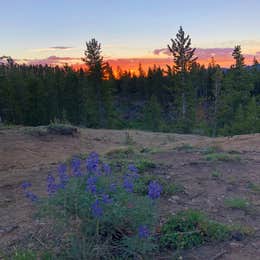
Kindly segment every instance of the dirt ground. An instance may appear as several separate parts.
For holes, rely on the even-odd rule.
[[[48,173],[56,171],[57,164],[70,158],[76,154],[86,154],[93,151],[103,154],[118,148],[126,147],[130,144],[140,150],[149,148],[152,152],[147,156],[161,166],[161,170],[167,178],[184,186],[185,191],[182,195],[174,196],[165,201],[164,210],[170,214],[186,208],[201,209],[213,219],[226,223],[237,224],[254,229],[254,234],[240,241],[234,240],[221,243],[207,245],[182,252],[183,259],[226,259],[233,260],[260,259],[260,195],[259,190],[252,190],[252,184],[260,188],[260,134],[246,135],[222,138],[210,138],[201,136],[157,133],[152,133],[132,130],[128,131],[80,129],[80,134],[75,137],[49,135],[45,136],[33,136],[23,126],[9,129],[0,128],[0,254],[9,250],[13,250],[24,237],[31,233],[31,240],[37,240],[37,233],[43,224],[32,218],[33,206],[23,195],[20,186],[23,181],[29,181],[33,184],[32,191],[41,195],[45,187],[45,180]],[[241,159],[240,161],[207,161],[200,150],[208,147],[216,147],[221,150],[238,154]],[[244,198],[250,202],[250,210],[232,209],[225,206],[224,201],[229,198]],[[44,245],[42,241],[38,242]]]

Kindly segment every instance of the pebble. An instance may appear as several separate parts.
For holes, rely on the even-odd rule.
[[[170,203],[171,202],[175,202],[181,199],[180,198],[179,196],[171,196],[171,198],[169,198]]]
[[[236,249],[241,248],[242,244],[240,243],[234,242],[232,242],[229,244],[232,249]]]

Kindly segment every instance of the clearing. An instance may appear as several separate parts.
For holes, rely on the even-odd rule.
[[[259,259],[260,253],[260,134],[245,135],[221,138],[210,138],[201,136],[158,133],[154,133],[131,130],[127,131],[107,130],[81,129],[79,134],[75,136],[46,135],[42,136],[32,135],[31,129],[22,127],[0,129],[0,260],[2,252],[10,252],[23,243],[27,245],[38,243],[45,245],[39,238],[44,230],[44,224],[33,218],[34,207],[24,196],[20,187],[21,183],[26,180],[33,184],[32,191],[39,195],[44,193],[46,176],[51,172],[55,172],[59,162],[68,160],[74,155],[81,154],[85,155],[93,151],[103,155],[113,152],[131,148],[139,153],[143,153],[147,159],[151,160],[156,164],[156,168],[152,169],[153,174],[161,175],[183,187],[183,191],[162,201],[162,212],[167,215],[189,208],[198,209],[204,212],[212,219],[229,224],[238,224],[253,230],[252,234],[245,238],[235,237],[230,241],[206,245],[181,252],[183,259],[255,259]],[[172,259],[172,256],[168,258],[164,256],[164,259]]]

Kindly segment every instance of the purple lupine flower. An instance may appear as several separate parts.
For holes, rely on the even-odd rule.
[[[128,166],[128,170],[129,170],[134,173],[138,173],[138,170],[134,164],[129,164]]]
[[[134,188],[133,179],[131,177],[127,176],[125,176],[124,179],[123,183],[123,187],[124,187],[126,191],[130,193],[131,191],[132,193]]]
[[[132,179],[133,181],[139,178],[139,174],[132,172],[130,173],[126,173],[125,176],[127,176],[127,177]]]
[[[64,189],[66,185],[69,181],[69,176],[65,173],[67,172],[60,171],[58,172],[60,181],[59,188]]]
[[[88,171],[88,172],[92,172],[93,173],[97,172],[98,168],[99,160],[99,155],[97,153],[93,152],[92,152],[86,160],[86,167]]]
[[[103,163],[103,168],[105,175],[110,175],[111,173],[111,168],[107,163]]]
[[[50,173],[47,178],[47,191],[49,195],[51,195],[55,193],[56,193],[56,192],[58,188],[58,185],[55,183],[55,179]]]
[[[23,182],[21,186],[24,190],[25,190],[33,185],[30,184],[32,183],[27,182]]]
[[[35,194],[30,191],[26,191],[25,194],[25,196],[33,202],[37,201],[38,199],[38,198]]]
[[[79,177],[83,176],[82,171],[81,173],[80,168],[78,171],[74,171],[73,174],[75,177]]]
[[[97,178],[96,176],[92,176],[88,178],[87,181],[86,191],[88,191],[92,193],[96,193],[97,192],[96,181],[97,183]]]
[[[134,180],[139,178],[138,170],[134,164],[130,164],[128,167],[128,169],[130,172],[126,174],[128,176],[134,179]]]
[[[162,190],[162,188],[160,184],[155,181],[151,181],[148,187],[148,196],[153,200],[154,200],[160,197]]]
[[[96,201],[91,205],[91,210],[92,214],[95,218],[99,218],[103,215],[103,211],[101,205],[100,207],[100,203],[98,199],[94,200]]]
[[[110,195],[106,194],[103,194],[102,197],[102,202],[106,204],[109,204],[113,202],[113,199],[108,196]]]
[[[82,174],[80,170],[81,160],[79,158],[75,157],[74,157],[71,162],[71,166],[73,175],[76,177],[78,177],[82,176]]]
[[[149,238],[150,234],[150,232],[147,226],[145,225],[141,225],[138,229],[138,234],[139,238],[144,239],[145,239]]]
[[[59,174],[63,174],[66,173],[67,169],[67,168],[66,164],[62,163],[64,164],[60,164],[58,167],[58,172]]]

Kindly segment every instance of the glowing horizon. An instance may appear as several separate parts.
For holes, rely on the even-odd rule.
[[[133,73],[137,73],[140,63],[144,71],[147,72],[148,68],[152,68],[155,66],[165,68],[169,65],[171,66],[173,65],[173,61],[172,57],[167,48],[162,48],[160,49],[154,49],[151,56],[146,57],[124,58],[114,58],[110,57],[106,58],[106,55],[104,60],[110,64],[115,72],[116,72],[119,66],[122,71],[129,71]],[[211,61],[211,58],[214,57],[216,64],[218,64],[224,68],[229,68],[234,62],[232,55],[233,48],[197,48],[195,53],[198,58],[197,62],[207,67]],[[26,59],[15,59],[16,62],[22,64],[22,63],[27,64],[35,65],[39,64],[43,65],[64,66],[66,63],[76,69],[84,68],[84,63],[81,57],[59,56],[52,55],[46,58]],[[245,61],[246,65],[252,65],[254,57],[260,61],[260,51],[255,51],[255,53],[244,53]],[[69,49],[69,47],[57,47],[51,47],[62,50],[65,49]]]

